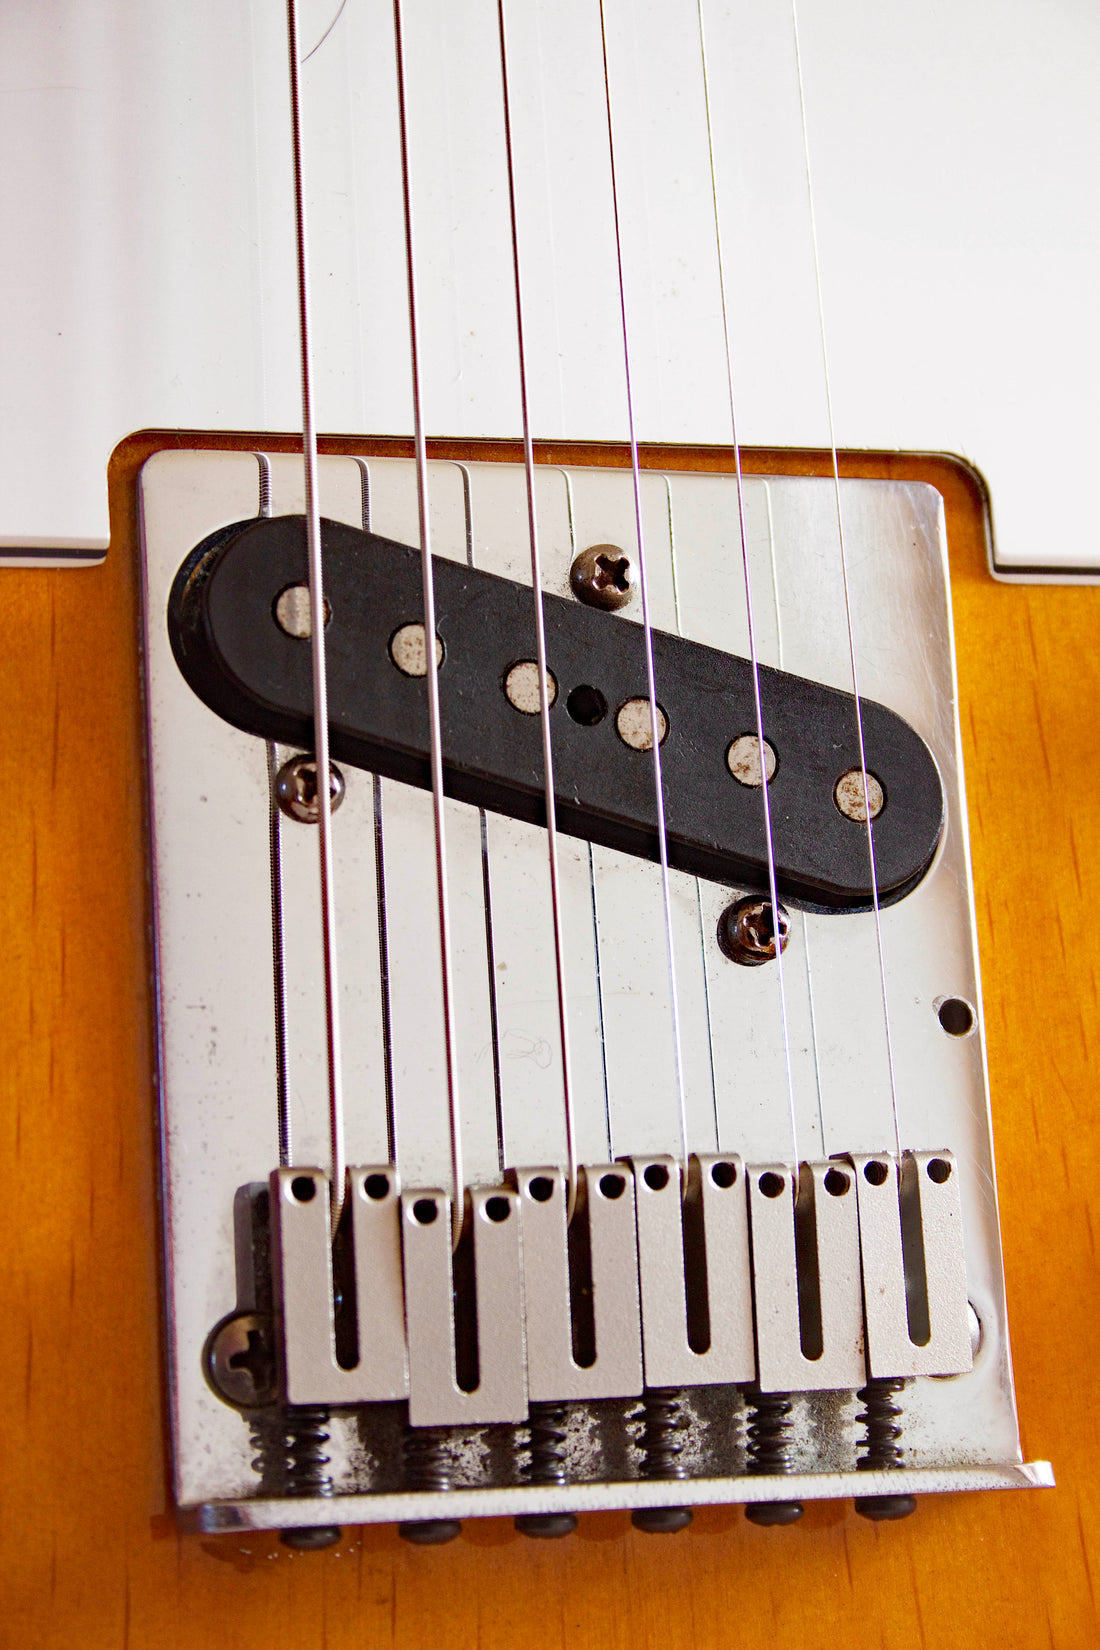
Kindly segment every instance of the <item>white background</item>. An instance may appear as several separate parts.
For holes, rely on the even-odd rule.
[[[951,4],[801,0],[800,19],[837,439],[840,445],[954,450],[980,467],[992,488],[998,560],[1008,565],[1100,565],[1100,541],[1087,499],[1098,425],[1094,387],[1100,355],[1096,158],[1100,145],[1100,9],[1086,0],[951,0]],[[106,458],[121,437],[146,425],[292,430],[299,422],[285,50],[280,0],[118,0],[2,0],[0,7],[0,421],[0,545],[106,542]],[[695,0],[607,0],[632,366],[640,438],[723,442],[730,439]],[[597,0],[509,0],[518,176],[536,433],[549,437],[621,437],[626,422]],[[519,427],[495,5],[488,0],[406,0],[418,262],[426,341],[426,425],[431,434],[508,435]],[[829,444],[789,5],[786,0],[705,0],[721,219],[725,238],[739,434],[747,444]],[[385,0],[351,0],[304,72],[321,429],[404,434],[412,426],[391,9]],[[330,23],[337,0],[303,6],[302,39],[312,45]]]

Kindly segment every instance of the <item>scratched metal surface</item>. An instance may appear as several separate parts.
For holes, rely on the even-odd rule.
[[[737,1151],[752,1161],[891,1147],[897,1123],[905,1148],[952,1147],[962,1170],[968,1278],[985,1337],[972,1375],[916,1383],[907,1397],[906,1445],[913,1465],[945,1467],[1019,1459],[1005,1324],[981,1033],[948,1038],[934,1013],[940,997],[959,995],[980,1009],[957,737],[940,497],[924,484],[844,482],[843,511],[860,690],[907,716],[935,753],[948,795],[949,824],[933,869],[917,891],[881,917],[894,1075],[891,1083],[873,918],[796,915],[783,970],[789,1035],[784,1051],[775,969],[737,969],[718,952],[714,925],[732,890],[671,874],[688,1149]],[[266,757],[263,743],[226,726],[189,692],[171,657],[163,615],[170,581],[187,552],[216,526],[257,513],[259,465],[250,455],[173,453],[152,458],[143,475],[148,695],[153,795],[176,1488],[181,1504],[245,1497],[256,1490],[246,1426],[205,1387],[199,1357],[208,1329],[234,1305],[232,1199],[236,1186],[264,1179],[277,1162]],[[348,770],[346,802],[334,819],[349,1162],[388,1160],[387,1087],[391,1088],[397,1162],[404,1185],[448,1186],[449,1152],[438,977],[430,797],[407,787]],[[466,1174],[471,1183],[492,1182],[506,1166],[563,1161],[564,1137],[545,838],[536,828],[447,804]],[[680,1150],[679,1111],[659,869],[565,838],[561,844],[573,1069],[581,1159]],[[745,483],[752,596],[760,659],[850,690],[852,677],[832,483],[778,478]],[[736,652],[747,652],[746,602],[732,477],[649,473],[643,479],[645,542],[654,624]],[[295,1163],[327,1163],[316,843],[311,828],[283,828],[288,1046]],[[508,465],[435,463],[430,470],[435,551],[520,579],[529,579],[523,470]],[[546,467],[537,479],[545,586],[563,595],[574,550],[594,542],[633,543],[630,473]],[[322,460],[323,513],[416,543],[415,474],[407,460]],[[352,1428],[333,1423],[337,1490],[367,1488],[370,1472]],[[274,512],[302,508],[300,460],[270,459]]]

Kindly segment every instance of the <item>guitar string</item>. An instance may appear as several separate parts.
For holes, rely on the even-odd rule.
[[[335,884],[333,860],[325,625],[316,432],[313,401],[310,293],[298,43],[297,0],[287,0],[287,38],[289,63],[303,433],[303,459],[311,630],[314,748],[319,826],[318,833],[331,1170],[330,1191],[332,1228],[334,1233],[344,1201],[345,1163],[342,1067],[339,1008]]]
[[[753,690],[753,705],[759,760],[769,893],[773,916],[777,994],[783,1047],[793,1166],[797,1184],[799,1159],[797,1121],[783,950],[780,938],[780,921],[771,802],[767,769],[758,644],[754,608],[741,449],[739,441],[726,268],[720,213],[716,152],[713,128],[708,58],[702,0],[697,0],[697,17],[713,213],[715,252],[719,282],[726,380],[732,442],[734,451],[738,521]]]
[[[278,1154],[280,1168],[291,1166],[293,1151],[293,1136],[288,1087],[288,1036],[286,1004],[284,898],[283,893],[281,811],[275,791],[279,765],[276,742],[268,740],[265,744],[268,791],[268,833],[274,1036]],[[269,518],[272,513],[271,465],[268,455],[258,451],[253,454],[258,465],[258,518]]]
[[[500,1037],[495,942],[493,919],[493,900],[487,812],[483,807],[478,809],[486,968],[486,987],[489,1011],[489,1030],[492,1059],[494,1107],[497,1142],[497,1161],[498,1171],[503,1178],[506,1167],[505,1126],[501,1077]],[[472,570],[475,566],[475,543],[473,509],[473,493],[470,468],[459,461],[456,465],[462,483],[466,566]]]
[[[718,1150],[719,1131],[718,1094],[716,1078],[713,1025],[707,964],[707,948],[703,910],[702,879],[694,876],[695,910],[698,933],[704,1014],[707,1032],[707,1048],[714,1146]],[[666,474],[664,479],[670,552],[674,613],[677,634],[683,636],[678,569],[677,538],[671,482]]]
[[[645,547],[640,464],[633,391],[620,212],[605,0],[599,1],[609,159],[625,385],[640,588],[656,807],[658,845],[666,941],[673,1045],[681,1143],[681,1193],[686,1200],[689,1180],[688,1134],[679,1001],[667,844],[667,831],[654,664],[653,639]]]
[[[595,981],[595,999],[599,1054],[599,1074],[607,1160],[611,1160],[612,1142],[604,979],[602,964],[596,866],[592,841],[586,843],[588,902],[591,927]],[[563,481],[566,503],[570,565],[578,553],[573,478],[569,471],[560,466],[555,469]]]
[[[518,355],[520,403],[521,409],[536,650],[539,684],[539,708],[556,980],[567,1162],[567,1219],[572,1220],[577,1201],[578,1173],[571,1053],[568,1020],[564,930],[562,914],[556,807],[540,547],[537,515],[534,453],[531,433],[522,274],[519,247],[506,24],[504,0],[498,0],[498,20]]]
[[[286,1003],[285,938],[281,813],[276,788],[279,765],[277,744],[269,739],[265,744],[268,791],[268,832],[273,992],[274,1040],[278,1151],[280,1168],[290,1167],[293,1154],[293,1136],[288,1087],[288,1033]],[[269,518],[272,512],[271,465],[267,454],[255,452],[258,469],[258,518]]]
[[[421,555],[425,642],[425,667],[429,709],[430,763],[434,829],[443,1024],[451,1149],[453,1245],[457,1250],[465,1217],[465,1201],[456,1028],[454,1007],[451,932],[448,893],[446,833],[434,583],[429,510],[428,470],[421,375],[419,311],[408,131],[406,84],[406,49],[402,0],[393,0],[394,30],[400,134],[414,429],[414,442]]]
[[[810,914],[803,911],[799,912],[809,1024],[821,1157],[828,1157],[825,1127],[817,1014],[811,954]],[[781,670],[785,668],[785,658],[778,561],[776,554],[775,525],[770,484],[764,481],[764,495],[773,599],[776,616],[776,663]]]
[[[379,1000],[382,1046],[382,1062],[386,1134],[386,1161],[397,1168],[397,1138],[393,1067],[393,1037],[390,968],[383,779],[376,773],[371,775],[372,795],[372,827],[377,919],[377,953],[379,973]],[[357,456],[354,461],[360,471],[360,522],[364,533],[372,533],[372,493],[370,468],[367,460]]]
[[[797,0],[791,0],[791,14],[810,232],[814,270],[822,364],[849,653],[855,708],[855,715],[872,892],[872,900],[892,1114],[898,1163],[902,1156],[900,1119],[889,1005],[889,997],[868,776],[849,571],[829,363],[822,280],[798,16]]]

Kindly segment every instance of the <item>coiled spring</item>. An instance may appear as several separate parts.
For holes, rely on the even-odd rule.
[[[530,1455],[527,1476],[531,1482],[546,1485],[564,1485],[569,1481],[566,1469],[567,1411],[564,1403],[536,1402],[530,1405],[529,1418],[529,1445]]]
[[[412,1490],[429,1492],[434,1491],[443,1492],[452,1489],[452,1467],[447,1445],[447,1431],[442,1428],[408,1426],[405,1431],[404,1439],[405,1474],[407,1487]]]
[[[756,1474],[786,1474],[792,1470],[791,1452],[790,1419],[793,1406],[790,1394],[754,1392],[749,1399],[751,1410],[747,1431],[748,1443],[748,1472]]]
[[[331,1460],[324,1448],[330,1442],[327,1427],[330,1412],[324,1407],[293,1406],[285,1411],[285,1493],[291,1496],[331,1496],[333,1492],[332,1480],[325,1470]]]
[[[681,1391],[669,1388],[646,1389],[643,1396],[641,1444],[644,1456],[641,1472],[648,1478],[664,1480],[682,1480],[688,1476],[687,1469],[681,1458],[683,1451],[682,1435],[685,1424]]]
[[[858,1446],[857,1470],[878,1470],[902,1467],[901,1450],[899,1446],[901,1409],[893,1400],[905,1387],[902,1379],[872,1379],[856,1394],[864,1406],[857,1416],[857,1424],[863,1426],[865,1434]]]

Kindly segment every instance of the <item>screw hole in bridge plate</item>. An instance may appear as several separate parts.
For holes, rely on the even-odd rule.
[[[609,1173],[602,1176],[599,1182],[599,1188],[602,1195],[610,1200],[615,1200],[621,1197],[625,1189],[625,1180],[620,1174]]]
[[[935,1005],[937,1016],[943,1030],[949,1035],[955,1037],[965,1037],[973,1031],[976,1021],[975,1011],[966,1000],[958,997],[947,997],[937,1001]]]
[[[713,1183],[721,1189],[731,1189],[737,1182],[737,1171],[735,1166],[728,1162],[719,1162],[710,1166],[710,1177]]]
[[[384,1199],[388,1195],[390,1188],[390,1181],[387,1175],[380,1173],[373,1173],[364,1177],[363,1188],[368,1198],[377,1201]]]
[[[933,1158],[927,1163],[926,1170],[928,1177],[936,1184],[944,1185],[950,1177],[952,1172],[950,1163],[940,1158]]]
[[[608,707],[606,699],[599,689],[591,685],[583,684],[574,688],[567,697],[566,708],[571,719],[579,725],[589,727],[598,725],[606,716]]]
[[[547,1202],[552,1198],[554,1189],[553,1181],[548,1176],[536,1176],[528,1183],[528,1193],[532,1199],[541,1203]]]
[[[315,1197],[317,1188],[315,1182],[311,1176],[299,1175],[293,1178],[290,1188],[293,1198],[300,1203],[308,1203]]]
[[[418,1223],[425,1226],[433,1224],[438,1217],[438,1204],[433,1198],[419,1198],[413,1205],[413,1216]]]
[[[887,1164],[873,1159],[864,1166],[864,1176],[868,1183],[876,1187],[881,1187],[887,1180],[889,1176],[889,1170]]]
[[[828,1170],[824,1178],[824,1185],[827,1192],[834,1197],[839,1197],[844,1195],[849,1191],[851,1183],[848,1174],[839,1168],[833,1167]]]
[[[488,1219],[495,1223],[502,1223],[510,1217],[511,1206],[507,1197],[496,1195],[487,1199],[484,1205],[484,1212]]]
[[[761,1175],[758,1183],[759,1189],[766,1197],[774,1199],[780,1196],[785,1188],[786,1182],[784,1177],[771,1171],[767,1171]]]
[[[670,1178],[668,1168],[661,1164],[649,1164],[644,1171],[643,1178],[646,1184],[651,1190],[658,1191],[667,1187]]]

